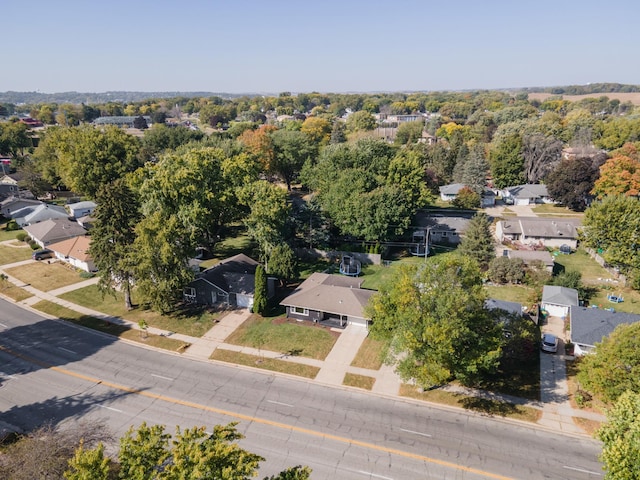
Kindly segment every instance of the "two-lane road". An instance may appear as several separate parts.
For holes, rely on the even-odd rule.
[[[386,398],[348,389],[321,387],[309,381],[213,363],[201,362],[116,341],[112,338],[56,321],[46,320],[0,299],[0,419],[24,428],[30,428],[49,420],[101,419],[118,435],[141,422],[166,424],[171,432],[177,424],[183,427],[239,422],[238,428],[247,438],[241,442],[244,447],[267,458],[261,469],[261,475],[270,475],[288,466],[302,464],[312,466],[314,479],[411,479],[415,478],[496,479],[585,479],[601,477],[601,466],[597,460],[600,449],[598,442],[582,437],[565,436],[537,428],[400,399]]]

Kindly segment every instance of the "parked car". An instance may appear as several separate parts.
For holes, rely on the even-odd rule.
[[[33,251],[32,258],[35,260],[40,260],[44,259],[53,258],[54,256],[54,252],[48,249],[41,249],[43,250],[38,250],[34,252]]]
[[[542,337],[541,349],[546,352],[552,353],[556,353],[557,351],[559,340],[555,335],[548,333],[544,333]]]

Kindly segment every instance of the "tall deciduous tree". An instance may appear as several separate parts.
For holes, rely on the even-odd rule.
[[[640,478],[640,392],[629,390],[621,395],[613,407],[607,411],[607,421],[596,433],[597,438],[603,442],[603,449],[601,457],[606,472],[605,479],[610,480],[634,480]]]
[[[367,111],[362,110],[353,113],[349,115],[346,121],[346,127],[349,132],[368,131],[373,130],[376,126],[376,121],[374,117]]]
[[[476,260],[481,267],[485,268],[496,255],[495,248],[495,242],[491,230],[491,222],[488,216],[481,212],[474,215],[470,221],[467,229],[458,248],[459,253],[470,257]]]
[[[371,331],[373,337],[390,341],[389,356],[403,380],[416,382],[419,387],[428,388],[457,378],[465,384],[471,384],[484,372],[492,371],[498,364],[501,355],[502,331],[484,308],[485,296],[479,269],[473,260],[455,255],[447,255],[420,265],[406,264],[399,268],[391,281],[383,285],[367,306],[367,311],[373,321]]]
[[[291,190],[291,183],[300,171],[305,162],[315,155],[317,150],[305,133],[296,131],[280,130],[272,132],[271,136],[274,147],[274,157],[271,171],[280,177],[286,184],[288,190]]]
[[[585,212],[582,232],[584,245],[596,249],[601,249],[603,258],[610,264],[619,267],[622,271],[636,273],[640,266],[640,201],[635,198],[624,196],[607,196],[602,201],[594,202]]]
[[[518,185],[523,183],[525,179],[524,172],[524,161],[522,155],[522,137],[518,134],[512,134],[504,138],[496,145],[494,145],[490,152],[490,165],[494,186],[500,189],[510,186]]]
[[[546,184],[549,195],[555,200],[560,202],[568,208],[575,211],[582,211],[587,208],[592,198],[591,192],[595,182],[599,175],[599,163],[597,160],[585,157],[573,159],[563,159],[552,171],[548,173],[545,179]]]
[[[524,172],[525,178],[528,183],[539,183],[558,163],[560,161],[563,145],[561,141],[551,136],[545,136],[541,134],[533,134],[524,136],[522,150],[524,161]]]
[[[134,244],[136,237],[135,228],[141,218],[138,199],[124,181],[121,179],[104,185],[98,191],[96,197],[98,205],[94,213],[95,219],[95,224],[91,232],[90,252],[100,275],[99,288],[105,292],[114,293],[118,288],[123,292],[126,309],[132,309],[131,294],[131,287],[134,282],[135,274]]]
[[[288,244],[282,243],[273,248],[269,257],[268,267],[269,269],[269,274],[274,275],[279,278],[280,278],[283,285],[298,276],[298,266],[295,254],[292,248]]]
[[[640,196],[640,161],[627,156],[616,156],[606,161],[600,168],[600,175],[599,179],[595,181],[593,192],[598,198],[602,198],[607,195],[624,195],[636,197]]]
[[[58,128],[49,131],[35,153],[36,158],[41,162],[48,164],[62,183],[75,192],[94,198],[97,191],[101,185],[111,182],[137,169],[141,165],[137,156],[139,149],[139,141],[134,137],[129,135],[119,128],[109,126],[102,130],[87,126]]]
[[[579,364],[578,380],[584,389],[606,403],[612,404],[627,390],[637,392],[640,384],[640,323],[619,325],[608,337],[596,344],[595,354],[586,355]]]

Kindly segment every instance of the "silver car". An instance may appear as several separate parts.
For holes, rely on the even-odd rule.
[[[542,338],[541,349],[546,352],[553,353],[557,353],[558,343],[559,343],[558,339],[555,335],[548,333],[543,333]]]

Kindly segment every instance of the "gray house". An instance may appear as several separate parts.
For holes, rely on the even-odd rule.
[[[467,186],[461,183],[456,183],[454,184],[445,185],[439,187],[440,194],[440,198],[444,201],[452,201],[456,199],[460,191]],[[495,193],[490,189],[484,186],[481,196],[481,206],[484,207],[491,206],[495,205]]]
[[[578,240],[578,229],[581,225],[581,220],[573,218],[538,217],[513,217],[515,218],[500,221],[496,223],[496,228],[495,232],[496,236],[500,242],[516,242],[528,245],[538,245],[546,247],[557,248],[563,245],[567,245],[573,249],[577,248]]]
[[[354,277],[348,277],[323,273],[314,273],[306,280],[289,296],[279,304],[286,307],[287,317],[296,319],[300,321],[310,321],[343,328],[350,324],[368,327],[369,320],[364,313],[364,308],[375,291],[361,288],[362,280]]]
[[[82,201],[77,203],[68,204],[67,207],[71,216],[77,219],[92,214],[95,209],[97,205],[91,201]]]
[[[546,185],[542,184],[525,184],[523,185],[513,186],[505,188],[502,192],[503,201],[508,204],[521,205],[527,205],[547,203],[554,203],[550,197]]]
[[[198,274],[194,280],[183,289],[183,297],[186,302],[204,305],[215,305],[248,308],[253,307],[255,280],[255,273],[258,262],[243,254],[239,254],[224,260],[212,267]],[[275,290],[274,279],[268,278],[268,285],[269,296],[273,295]]]
[[[50,219],[24,227],[24,229],[35,242],[42,247],[47,247],[51,244],[78,236],[86,235],[86,230],[76,223],[66,219]]]
[[[68,213],[63,207],[41,203],[40,205],[28,206],[13,212],[12,217],[21,228],[26,225],[30,225],[51,219],[68,219]]]
[[[615,311],[604,309],[572,306],[570,310],[570,341],[575,344],[574,351],[575,355],[583,355],[591,352],[595,349],[595,345],[611,334],[616,327],[623,324],[631,324],[640,321],[640,315]]]
[[[576,307],[579,305],[578,294],[577,290],[561,286],[545,285],[543,288],[541,307],[548,312],[550,316],[563,317],[567,317],[571,307]]]

